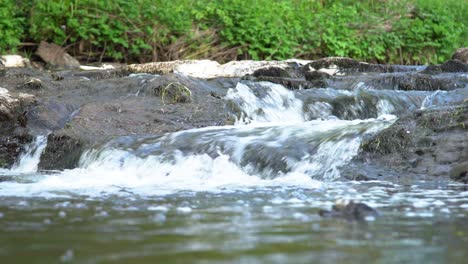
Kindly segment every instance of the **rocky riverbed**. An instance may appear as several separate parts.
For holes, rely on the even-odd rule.
[[[332,116],[341,119],[362,119],[376,117],[382,113],[399,115],[400,119],[390,127],[367,139],[361,146],[361,154],[352,161],[356,167],[378,167],[383,171],[439,176],[451,176],[453,180],[466,181],[468,150],[467,100],[468,96],[468,65],[460,60],[451,60],[441,65],[429,67],[367,64],[346,58],[326,58],[315,61],[301,61],[297,60],[260,62],[248,61],[234,62],[222,65],[209,61],[182,61],[120,66],[110,69],[50,71],[33,68],[3,68],[0,77],[1,90],[0,97],[0,165],[5,168],[13,166],[26,145],[31,143],[36,135],[48,135],[48,142],[39,164],[39,169],[56,170],[76,168],[83,151],[103,144],[117,137],[129,135],[136,136],[161,135],[165,133],[202,127],[232,125],[239,116],[246,114],[234,100],[226,100],[227,91],[240,83],[258,83],[269,82],[281,85],[294,92],[295,96],[303,101],[303,110],[308,120]],[[367,172],[354,173],[352,168],[343,174],[348,178],[359,179],[376,179],[383,173]],[[267,92],[260,87],[253,93],[261,98]]]

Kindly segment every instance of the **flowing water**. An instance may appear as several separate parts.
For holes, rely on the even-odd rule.
[[[79,168],[57,172],[36,172],[40,156],[47,143],[46,136],[38,136],[12,169],[0,171],[0,263],[325,263],[465,263],[468,258],[468,191],[465,185],[456,184],[443,179],[424,178],[408,180],[403,176],[392,182],[377,181],[359,182],[342,181],[340,172],[357,153],[362,139],[376,133],[392,124],[400,114],[413,109],[433,107],[446,104],[465,96],[463,90],[448,92],[405,92],[359,87],[353,91],[322,89],[292,92],[276,84],[242,82],[228,91],[225,99],[238,111],[237,122],[232,126],[202,128],[156,136],[140,137],[129,136],[116,139],[83,154]],[[336,199],[350,199],[363,202],[377,209],[381,216],[367,221],[321,218],[318,214],[320,209],[330,209]]]

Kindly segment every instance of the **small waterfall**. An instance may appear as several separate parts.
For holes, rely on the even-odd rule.
[[[239,126],[224,128],[208,128],[188,130],[165,135],[161,137],[136,138],[130,137],[123,137],[109,143],[101,149],[83,156],[81,163],[84,169],[91,171],[105,171],[109,172],[137,170],[141,178],[155,177],[171,175],[181,167],[186,167],[189,159],[191,165],[211,175],[216,167],[203,166],[203,164],[217,164],[221,161],[228,163],[237,170],[258,179],[274,179],[293,173],[299,173],[315,179],[326,180],[336,180],[340,175],[339,170],[351,160],[357,153],[363,136],[370,133],[374,133],[390,125],[393,121],[369,119],[352,121],[336,120],[320,121],[318,120],[300,123],[283,125],[259,125]],[[160,175],[164,167],[168,171]],[[185,171],[185,174],[192,174],[192,171]]]
[[[235,89],[229,89],[225,98],[225,99],[230,100],[236,104],[242,112],[236,124],[249,123],[284,122],[304,122],[305,120],[302,101],[296,98],[293,92],[280,85],[267,82],[261,82],[253,89],[246,84],[242,83],[238,83]]]
[[[20,156],[16,163],[15,163],[11,169],[12,172],[23,173],[27,173],[36,172],[39,164],[41,155],[47,145],[47,135],[38,135],[33,142],[27,146],[24,152]]]

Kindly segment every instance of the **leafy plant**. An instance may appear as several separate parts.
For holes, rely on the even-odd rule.
[[[9,51],[15,52],[17,47],[21,42],[23,31],[23,25],[22,25],[24,18],[21,17],[18,11],[15,7],[15,1],[11,0],[4,0],[0,2],[0,53],[4,53]]]
[[[38,0],[2,0],[0,4],[0,53],[17,49],[22,41],[37,43],[44,40],[66,47],[67,51],[81,60],[92,61],[113,60],[142,62],[146,61],[209,58],[224,61],[236,59],[285,59],[293,57],[312,59],[328,56],[345,56],[367,61],[387,63],[417,64],[438,63],[447,59],[456,48],[468,45],[468,6],[465,1],[453,0],[365,0],[361,1],[347,0],[186,0],[117,0],[113,1],[95,0],[62,0],[58,1]]]

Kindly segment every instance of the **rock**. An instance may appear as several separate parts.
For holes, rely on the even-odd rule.
[[[463,62],[459,60],[450,60],[440,65],[432,65],[427,67],[422,73],[431,74],[446,73],[450,72],[451,73],[464,72],[468,72],[468,64]]]
[[[155,95],[162,97],[163,103],[186,103],[191,101],[191,96],[192,94],[190,90],[185,86],[178,82],[172,82],[166,85],[156,87],[154,91]]]
[[[374,76],[370,76],[364,80],[362,82],[364,86],[369,86],[375,89],[381,89],[400,90],[407,91],[418,90],[425,91],[448,90],[452,90],[466,87],[466,80],[463,76],[448,74],[439,76],[437,75],[431,75],[420,73],[407,73],[403,74],[397,73],[399,74],[387,74]]]
[[[313,71],[309,71],[305,73],[305,79],[308,81],[313,81],[327,79],[331,77],[331,75],[325,72],[315,70]]]
[[[348,201],[338,200],[333,206],[331,211],[323,210],[319,210],[319,215],[323,217],[330,217],[343,218],[349,220],[361,221],[366,220],[373,220],[380,215],[376,210],[364,203],[360,203],[352,201]]]
[[[206,80],[184,76],[179,74],[168,74],[164,76],[145,75],[99,80],[85,80],[81,78],[65,77],[62,81],[58,82],[41,78],[48,89],[43,90],[39,93],[40,99],[38,105],[30,108],[26,116],[29,120],[26,127],[32,133],[39,133],[47,131],[53,132],[49,137],[48,145],[43,154],[39,165],[40,169],[60,169],[76,167],[80,156],[83,151],[105,143],[117,137],[132,135],[138,136],[149,135],[160,135],[165,133],[200,127],[223,125],[230,121],[231,114],[225,106],[225,101],[218,99],[224,97],[229,87],[234,87],[239,79],[220,79]],[[69,119],[71,110],[74,117]]]
[[[57,81],[64,80],[62,79],[69,78],[80,78],[88,80],[96,80],[111,79],[124,77],[129,75],[129,73],[123,69],[111,69],[107,70],[89,70],[77,72],[75,71],[64,71],[56,72],[52,74],[52,78]]]
[[[465,47],[457,49],[455,53],[453,54],[452,59],[454,60],[458,60],[464,63],[468,63],[468,47]]]
[[[288,72],[284,69],[280,67],[264,67],[266,68],[261,68],[254,71],[253,76],[256,77],[263,76],[272,77],[289,78],[291,77]]]
[[[41,42],[36,53],[45,62],[52,67],[56,69],[80,69],[80,64],[77,60],[67,53],[65,51],[63,48],[53,43],[49,43],[42,41]]]
[[[264,76],[260,76],[262,77],[258,77],[255,81],[265,81],[274,83],[279,84],[291,90],[311,89],[312,88],[322,88],[327,86],[327,82],[322,80],[312,81],[310,82],[303,79],[289,78],[270,77]]]
[[[450,172],[450,178],[455,181],[458,181],[463,183],[468,184],[468,161],[465,161],[453,167]]]
[[[216,72],[220,64],[214,61],[204,60],[176,60],[178,61],[160,62],[154,62],[142,64],[132,64],[127,66],[126,70],[131,73],[138,73],[159,74],[161,75],[176,72],[180,72],[192,76],[196,76],[203,72],[210,73]]]
[[[36,78],[31,78],[30,80],[18,86],[17,85],[17,89],[34,90],[40,90],[44,88],[44,86],[41,80]]]
[[[25,128],[27,120],[25,114],[28,108],[36,103],[35,99],[32,95],[11,93],[4,88],[0,88],[0,168],[8,168],[12,166],[21,152],[24,148],[24,144],[31,142],[32,138],[28,133],[26,128]]]
[[[39,100],[37,104],[29,108],[27,112],[26,117],[28,121],[27,126],[31,133],[35,135],[46,134],[58,130],[62,128],[71,120],[76,109],[75,107],[69,104],[64,104],[54,100]]]
[[[0,64],[3,64],[4,67],[9,68],[19,68],[30,67],[31,64],[30,63],[29,59],[23,58],[22,56],[18,55],[2,55],[4,56],[0,56]]]
[[[47,145],[41,157],[40,163],[38,164],[38,168],[44,170],[56,170],[71,169],[77,167],[81,156],[84,150],[85,143],[78,139],[65,134],[59,133],[52,133],[48,137]]]
[[[440,65],[442,72],[468,72],[468,64],[466,63],[464,63],[458,60],[450,60]]]
[[[344,57],[329,57],[310,62],[303,67],[303,72],[316,71],[324,72],[330,75],[343,75],[366,72],[378,72],[382,73],[395,72],[405,72],[414,70],[410,68],[393,65],[387,65],[371,64],[363,62],[359,62],[353,59],[348,58]]]
[[[292,77],[298,77],[302,74],[299,73],[303,63],[309,62],[307,61],[292,60],[286,61],[253,61],[249,60],[239,61],[234,61],[221,65],[217,62],[206,60],[190,60],[186,61],[156,62],[142,64],[135,64],[129,65],[124,69],[131,73],[165,74],[172,73],[180,73],[189,76],[207,79],[225,77],[234,78],[238,78],[253,74],[257,70],[262,68],[275,67],[284,69]]]
[[[19,132],[20,131],[16,131],[12,134],[8,135],[0,135],[0,168],[9,168],[13,165],[25,148],[25,145],[32,142],[33,138],[27,133],[23,131]]]
[[[457,168],[468,159],[468,146],[467,142],[468,134],[468,101],[455,106],[450,106],[432,109],[419,110],[398,119],[393,125],[367,140],[361,146],[361,153],[356,158],[366,163],[381,165],[391,170],[407,174],[412,173],[420,175],[433,176],[448,176],[451,172],[454,178],[464,177],[462,172],[457,174]]]

